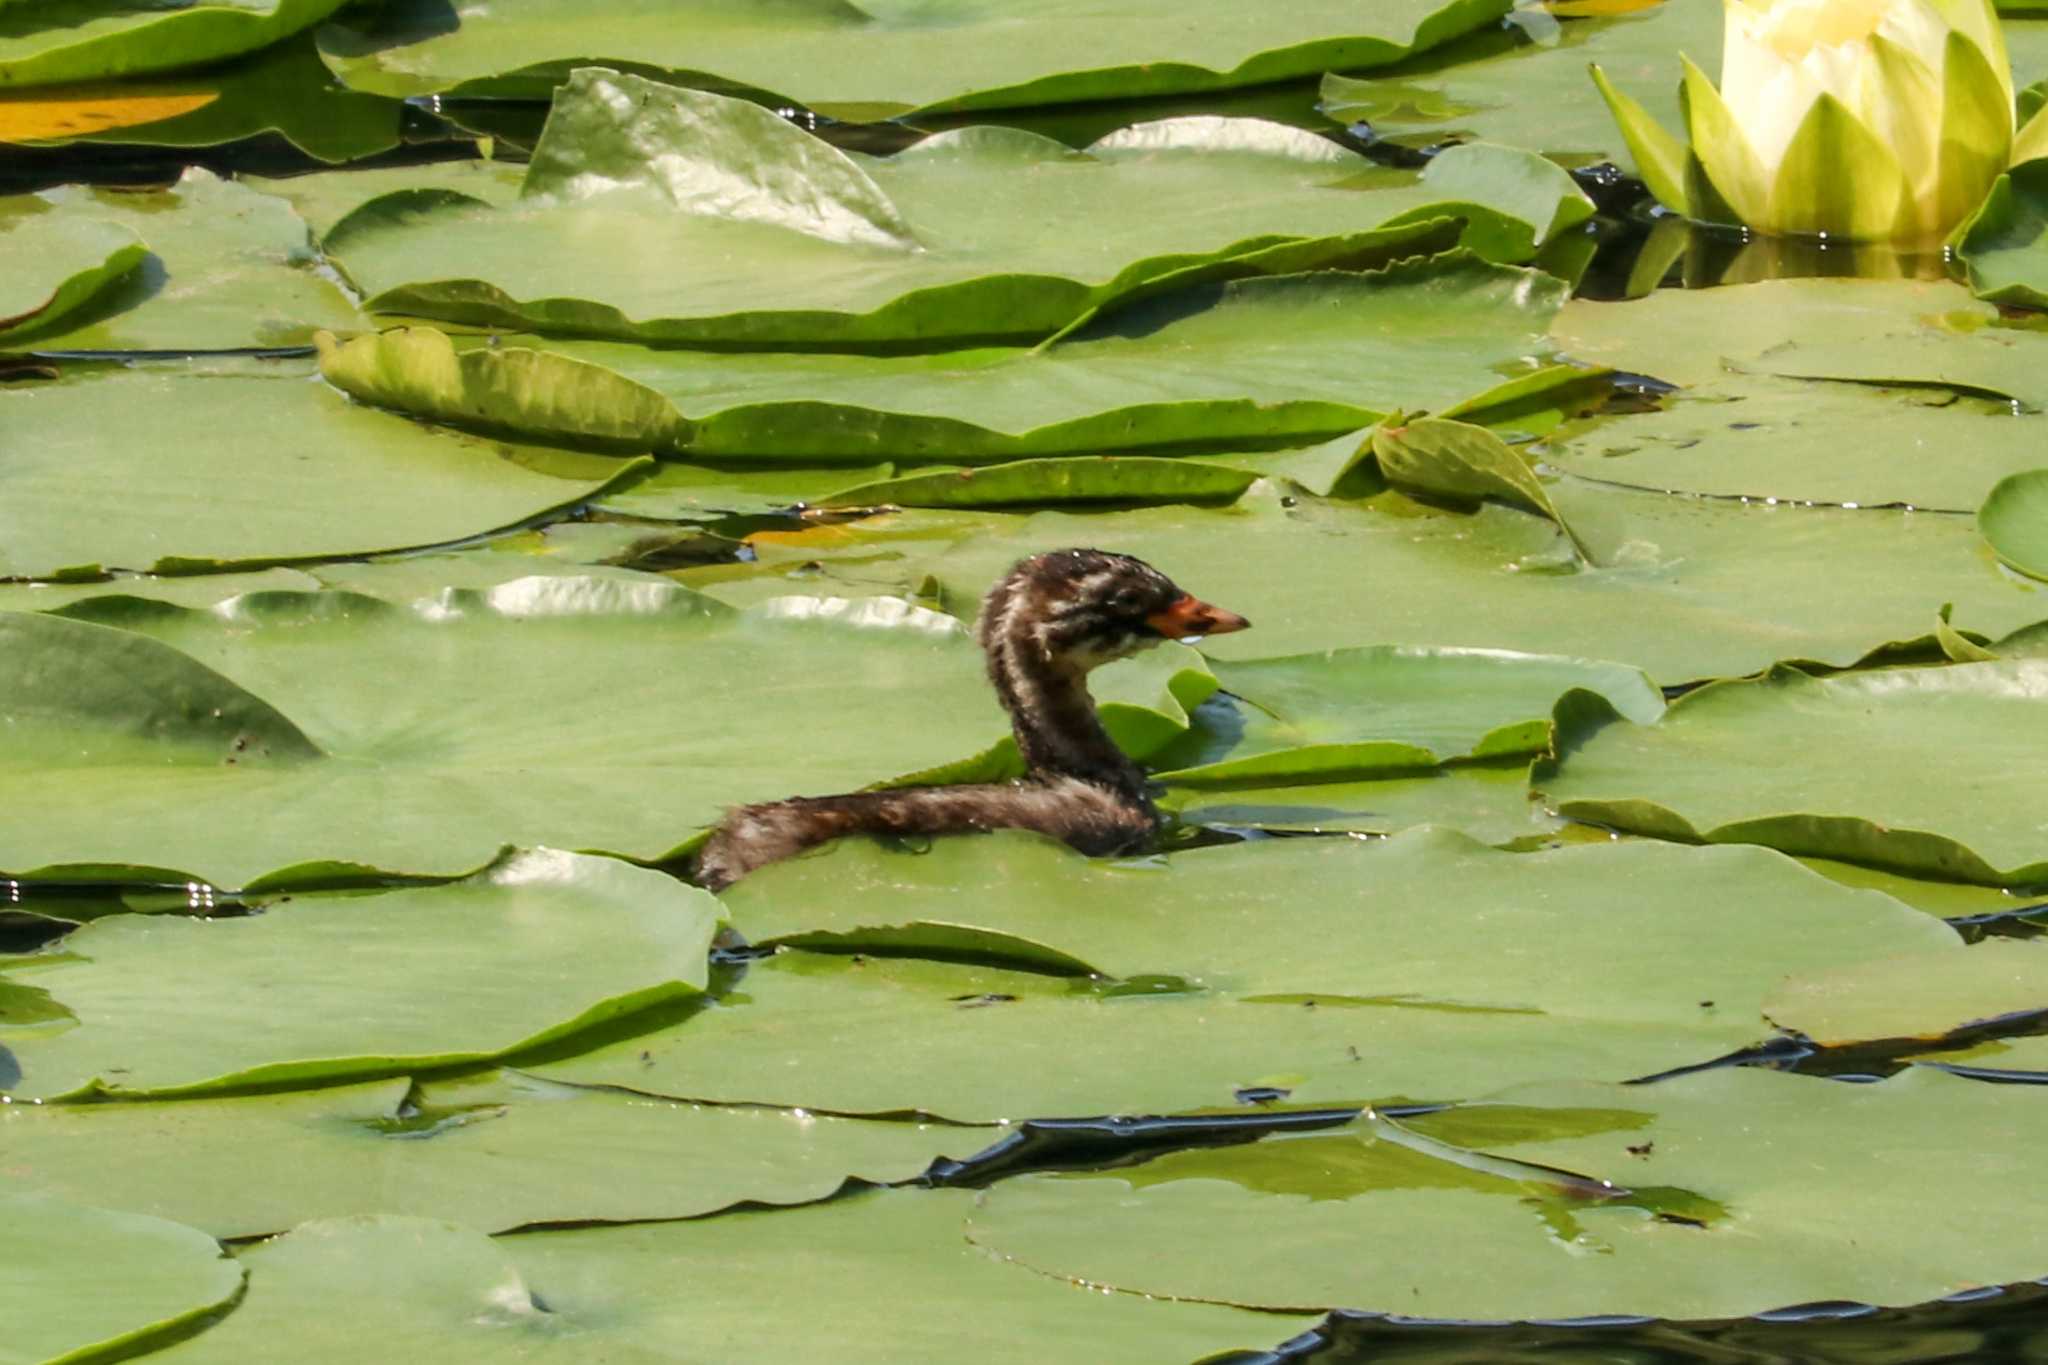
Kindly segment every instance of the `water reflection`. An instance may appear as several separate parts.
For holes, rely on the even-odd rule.
[[[1764,237],[1742,230],[1701,224],[1660,212],[1610,227],[1582,281],[1580,296],[1607,301],[1642,297],[1661,287],[1699,288],[1797,278],[1860,278],[1939,281],[1951,278],[1949,259],[1943,245]]]

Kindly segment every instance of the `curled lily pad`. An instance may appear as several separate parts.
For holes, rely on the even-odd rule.
[[[1036,455],[1175,453],[1300,443],[1367,426],[1393,405],[1441,406],[1493,385],[1492,367],[1541,347],[1536,335],[1561,301],[1562,287],[1545,274],[1489,265],[1458,252],[1364,274],[1326,271],[1184,288],[1123,307],[1039,351],[981,349],[926,356],[687,352],[603,342],[563,342],[463,349],[436,330],[417,328],[322,345],[322,373],[361,400],[434,420],[559,442],[580,442],[708,460],[820,463],[886,457],[958,463],[998,463]]]
[[[1760,678],[1716,683],[1685,696],[1653,726],[1624,722],[1600,699],[1576,693],[1559,704],[1558,760],[1538,764],[1532,780],[1563,815],[1667,838],[1754,843],[1923,875],[1996,885],[2024,885],[2048,880],[2048,843],[2032,813],[2041,798],[2041,764],[2029,759],[2048,685],[2048,660],[2020,659],[1818,677],[1781,667]]]
[[[918,472],[846,487],[816,500],[819,506],[871,507],[875,506],[960,507],[1086,503],[1200,502],[1229,501],[1245,490],[1257,476],[1250,472],[1190,459],[1100,456],[1029,460],[977,469],[943,469]]]
[[[157,4],[122,2],[90,6],[85,13],[44,14],[49,7],[30,4],[0,7],[0,85],[23,86],[74,82],[201,65],[258,49],[318,23],[339,8],[344,0],[243,0],[190,4],[168,11]]]
[[[79,221],[46,209],[17,219],[10,225],[0,216],[0,265],[4,265],[6,284],[0,287],[0,346],[15,347],[38,332],[49,332],[143,262],[149,250],[125,225],[103,221]]]
[[[1978,513],[1979,529],[2003,562],[2035,578],[2048,579],[2048,469],[2032,469],[2003,478],[1991,491]]]
[[[1624,666],[1498,651],[1383,646],[1214,664],[1215,677],[1234,702],[1213,704],[1190,733],[1159,757],[1162,780],[1182,786],[1274,785],[1355,777],[1377,770],[1430,767],[1448,760],[1534,753],[1549,746],[1551,708],[1559,696],[1575,687],[1598,691],[1633,718],[1647,724],[1663,712],[1662,696],[1639,671]]]

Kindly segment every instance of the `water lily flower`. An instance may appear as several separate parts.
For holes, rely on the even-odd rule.
[[[1594,79],[1654,195],[1689,218],[1740,224],[1773,235],[1811,234],[1862,239],[1926,240],[1944,235],[1976,207],[2009,164],[2048,154],[2048,121],[2038,114],[2016,136],[2012,79],[2002,30],[1991,0],[1724,0],[1723,80],[1719,89],[1685,56],[1680,98],[1691,145],[1678,141],[1594,66]]]

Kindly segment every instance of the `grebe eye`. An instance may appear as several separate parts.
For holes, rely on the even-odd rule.
[[[1135,612],[1144,605],[1144,594],[1136,588],[1124,588],[1115,593],[1111,599],[1111,607],[1120,612]]]

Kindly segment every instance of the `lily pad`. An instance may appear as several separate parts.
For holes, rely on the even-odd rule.
[[[742,1203],[785,1205],[826,1198],[851,1179],[883,1183],[916,1178],[939,1156],[965,1157],[995,1138],[989,1130],[842,1119],[769,1108],[718,1108],[566,1087],[502,1072],[415,1088],[406,1079],[274,1094],[108,1104],[0,1105],[0,1137],[7,1145],[10,1173],[20,1186],[183,1222],[225,1239],[275,1234],[312,1219],[385,1212],[455,1220],[490,1232],[529,1224],[695,1217]]]
[[[1641,724],[1654,721],[1663,711],[1663,697],[1641,672],[1626,666],[1498,651],[1381,646],[1214,664],[1215,678],[1235,702],[1211,703],[1194,729],[1159,756],[1162,780],[1183,786],[1280,785],[1316,780],[1342,780],[1388,769],[1430,767],[1448,760],[1534,753],[1549,747],[1551,708],[1572,687],[1596,691]]]
[[[784,353],[706,354],[602,342],[565,342],[459,350],[438,331],[414,328],[322,347],[323,374],[359,399],[439,421],[566,443],[580,442],[701,459],[814,462],[884,458],[994,464],[1033,455],[1182,452],[1300,443],[1370,425],[1394,405],[1439,407],[1491,385],[1493,368],[1541,349],[1537,334],[1562,298],[1562,285],[1541,273],[1491,266],[1458,253],[1363,274],[1321,272],[1199,286],[1130,305],[1039,351],[987,350],[898,357]]]
[[[0,574],[18,577],[73,576],[106,568],[173,572],[360,554],[447,542],[485,533],[590,499],[634,478],[649,461],[625,462],[504,445],[407,422],[354,405],[312,376],[309,366],[216,359],[96,371],[74,366],[55,384],[0,387],[0,442],[11,452],[0,476]]]
[[[660,874],[604,859],[539,849],[513,856],[466,882],[387,892],[372,899],[292,899],[257,916],[211,920],[155,915],[101,917],[66,938],[63,953],[8,961],[14,982],[45,991],[77,1021],[8,1038],[21,1079],[8,1087],[16,1098],[175,1093],[380,1075],[486,1059],[575,1034],[632,1011],[688,995],[706,985],[705,953],[721,914],[713,897]],[[582,946],[566,958],[559,946],[572,935]],[[357,969],[337,975],[341,959]]]
[[[1597,17],[1565,19],[1541,40],[1515,27],[1463,40],[1389,74],[1360,77],[1326,74],[1321,85],[1321,108],[1332,120],[1346,124],[1365,121],[1379,137],[1435,143],[1466,136],[1557,156],[1569,164],[1608,160],[1633,170],[1629,152],[1586,70],[1597,63],[1617,89],[1639,102],[1667,128],[1681,127],[1676,54],[1682,51],[1717,68],[1721,41],[1721,15],[1712,5],[1651,4]]]
[[[321,884],[320,863],[344,862],[408,875],[464,875],[509,841],[609,851],[649,860],[671,854],[738,801],[853,789],[913,772],[938,771],[987,751],[1008,729],[983,676],[980,655],[953,619],[888,599],[867,603],[790,596],[741,614],[648,575],[530,576],[483,590],[451,589],[401,604],[347,592],[257,594],[200,613],[130,598],[88,599],[66,610],[106,625],[54,616],[12,616],[10,697],[46,677],[47,709],[18,705],[0,790],[22,783],[21,815],[0,845],[0,864],[33,876],[129,880],[149,868],[233,888],[263,877]],[[204,716],[217,699],[161,720],[164,689],[196,668],[206,678],[185,691],[260,707],[298,738],[288,749]],[[1107,719],[1140,757],[1186,723],[1174,715],[1127,703]],[[89,765],[59,761],[92,735],[109,735],[107,755]],[[1159,666],[1135,660],[1101,674],[1097,695],[1110,696],[1119,675]],[[69,679],[94,679],[110,668],[123,685],[82,694]],[[778,741],[796,727],[817,738],[796,751]],[[368,667],[386,682],[366,691],[358,681]],[[1189,671],[1190,660],[1169,655],[1171,676]]]
[[[1927,1054],[1917,1059],[1917,1063],[1980,1079],[2036,1081],[2048,1079],[2048,1037],[2033,1036],[1985,1041],[1958,1052]]]
[[[966,1246],[960,1226],[973,1195],[955,1191],[885,1191],[798,1211],[748,1212],[705,1220],[523,1234],[494,1240],[455,1224],[399,1216],[310,1222],[283,1238],[241,1251],[251,1288],[236,1312],[204,1334],[164,1354],[168,1363],[251,1359],[282,1351],[310,1364],[359,1360],[366,1330],[394,1351],[447,1362],[486,1362],[517,1354],[648,1362],[747,1355],[869,1363],[971,1357],[1003,1365],[1111,1350],[1117,1359],[1175,1365],[1231,1348],[1269,1346],[1306,1324],[1234,1309],[1107,1295],[1021,1271]],[[762,1313],[759,1289],[802,1264],[806,1296],[817,1312]],[[959,1306],[960,1313],[904,1313],[905,1296]]]
[[[320,274],[306,227],[285,202],[193,167],[170,189],[137,192],[69,185],[0,203],[0,225],[24,217],[49,217],[48,229],[104,232],[99,223],[123,227],[148,244],[150,256],[83,307],[32,335],[39,351],[208,351],[304,345],[319,328],[355,328],[361,320],[342,287]]]
[[[1357,782],[1325,782],[1244,788],[1167,787],[1161,802],[1184,822],[1227,828],[1295,832],[1388,834],[1426,824],[1453,829],[1489,845],[1517,845],[1543,840],[1568,826],[1532,798],[1527,786],[1527,762],[1506,761],[1399,772]]]
[[[773,93],[838,119],[873,121],[920,111],[1018,107],[1234,88],[1318,73],[1382,65],[1490,22],[1506,11],[1504,0],[1387,0],[1365,15],[1340,0],[1308,0],[1279,13],[1250,12],[1223,0],[1194,0],[1194,5],[1138,0],[1104,11],[1055,0],[951,5],[936,11],[908,0],[815,0],[766,8],[698,0],[680,14],[670,5],[615,5],[597,25],[575,0],[535,0],[511,12],[490,9],[450,18],[445,8],[414,0],[370,15],[361,29],[332,24],[321,32],[322,49],[338,76],[355,88],[406,97],[455,89],[460,94],[541,96],[573,67],[607,63],[722,86]],[[846,61],[850,43],[862,60]]]
[[[12,1191],[0,1194],[0,1211],[9,1233],[0,1243],[0,1312],[6,1316],[9,1356],[22,1362],[54,1362],[98,1359],[106,1352],[148,1350],[150,1345],[233,1300],[242,1288],[243,1272],[209,1236],[175,1223]]]
[[[2004,477],[1989,493],[1978,513],[1978,525],[1987,542],[2004,563],[2037,579],[2048,579],[2048,469],[2033,468]]]
[[[1097,1113],[1149,1113],[1231,1105],[1241,1091],[1273,1088],[1298,1105],[1470,1094],[1537,1075],[1590,1074],[1622,1079],[1707,1060],[1762,1038],[1761,1001],[1798,956],[1822,966],[1956,940],[1948,927],[1873,893],[1849,892],[1762,851],[1686,850],[1642,842],[1510,855],[1444,831],[1418,830],[1376,846],[1341,840],[1262,841],[1119,864],[1092,862],[1048,841],[1016,834],[942,840],[914,853],[857,841],[758,871],[727,893],[736,926],[750,939],[854,953],[926,953],[1106,975],[1124,986],[893,958],[786,953],[753,966],[736,994],[676,1027],[538,1068],[554,1078],[685,1098],[789,1104],[847,1113],[931,1112],[961,1121]],[[1712,902],[1711,921],[1684,908]]]
[[[375,156],[400,145],[401,103],[337,87],[320,61],[309,32],[250,55],[228,67],[196,75],[127,80],[110,87],[128,98],[147,100],[158,90],[166,100],[189,94],[199,97],[198,106],[142,122],[125,121],[118,126],[35,140],[37,145],[102,142],[130,146],[211,148],[275,133],[317,161],[336,163]],[[72,94],[69,89],[49,92],[53,97]],[[428,168],[410,167],[415,177]]]
[[[1482,1153],[1363,1123],[1348,1131],[1270,1137],[1252,1145],[1172,1154],[1128,1171],[1014,1178],[986,1193],[968,1228],[976,1245],[1045,1273],[1134,1292],[1283,1308],[1337,1306],[1423,1317],[1489,1321],[1621,1314],[1712,1321],[1817,1301],[1904,1305],[2030,1277],[2040,1261],[2037,1226],[2011,1191],[2028,1178],[2048,1128],[2048,1104],[2034,1087],[1989,1086],[1920,1068],[1878,1085],[1853,1085],[1750,1069],[1721,1069],[1644,1088],[1572,1083],[1529,1088],[1418,1121],[1417,1128],[1483,1146]]]
[[[132,231],[120,224],[102,221],[76,221],[47,210],[18,218],[0,236],[0,262],[6,283],[0,287],[0,346],[13,346],[37,332],[53,329],[142,263],[149,252]]]
[[[1937,1039],[1962,1030],[2048,1015],[2048,947],[2029,941],[1993,937],[1969,947],[1904,955],[1789,976],[1766,1004],[1766,1011],[1776,1023],[1830,1046],[1896,1039]]]
[[[1972,511],[2001,478],[2039,465],[2048,420],[2014,414],[2009,406],[1937,389],[1822,383],[1742,374],[1675,394],[1667,409],[1597,421],[1553,439],[1539,456],[1544,465],[1602,481],[1662,491],[1868,507],[1898,505],[1926,509]]]
[[[1551,522],[1494,504],[1472,514],[1425,508],[1394,492],[1352,502],[1292,501],[1256,485],[1230,509],[1171,507],[1121,511],[1112,518],[1057,512],[986,519],[975,535],[949,535],[951,549],[917,546],[912,564],[936,578],[957,610],[968,612],[988,582],[1021,555],[1065,545],[1098,543],[1166,566],[1197,560],[1230,566],[1211,595],[1258,623],[1255,630],[1210,640],[1203,648],[1212,658],[1241,659],[1378,644],[1510,650],[1613,661],[1642,669],[1661,685],[1749,673],[1790,657],[1847,667],[1888,643],[1929,639],[1940,604],[1954,603],[1956,625],[1995,638],[2048,616],[2048,595],[1993,563],[1968,518],[1922,513],[1851,511],[1674,498],[1566,479],[1546,485],[1554,501],[1595,551],[1599,567],[1583,568]],[[891,533],[907,537],[917,518],[906,513]]]
[[[1460,237],[1493,259],[1526,261],[1546,238],[1590,215],[1591,206],[1564,173],[1526,152],[1472,146],[1417,176],[1387,169],[1313,134],[1259,120],[1193,117],[1125,128],[1080,151],[1023,130],[977,126],[939,134],[885,158],[841,152],[752,103],[587,69],[558,95],[517,204],[481,204],[439,189],[405,189],[366,203],[322,236],[325,250],[363,290],[375,312],[553,334],[723,346],[874,350],[1036,341],[1120,299],[1160,287],[1327,268],[1364,268],[1444,249]],[[1045,234],[1039,226],[1053,219],[1091,222],[1088,233]],[[652,278],[636,264],[654,257],[671,263]]]
[[[1623,722],[1602,700],[1577,694],[1559,704],[1558,760],[1539,763],[1531,779],[1562,815],[1667,838],[1764,844],[1787,851],[1864,863],[1914,874],[1997,885],[2048,882],[2048,840],[2031,814],[2043,796],[2040,714],[2048,691],[2048,660],[2024,659],[1813,677],[1788,667],[1758,678],[1716,683],[1685,696],[1654,726]]]
[[[1989,194],[1957,232],[1954,251],[1964,266],[1971,289],[1980,297],[2003,304],[2036,309],[2048,307],[2048,173],[2048,164],[2035,160],[2012,168],[1998,179]]]
[[[200,65],[261,48],[320,22],[340,7],[344,0],[225,0],[189,4],[170,10],[146,0],[117,0],[88,6],[0,5],[0,86],[49,85]]]
[[[1258,477],[1251,472],[1189,459],[1101,456],[1028,460],[979,468],[940,468],[855,484],[817,499],[817,505],[828,507],[870,507],[888,505],[919,507],[971,507],[1081,503],[1228,502],[1239,495]]]
[[[1627,302],[1574,301],[1561,310],[1551,332],[1557,346],[1578,360],[1656,377],[1681,386],[1704,383],[1732,371],[1753,368],[1796,377],[1926,382],[1973,389],[1961,366],[1974,351],[1951,350],[1953,375],[1927,372],[1928,366],[1902,352],[1902,337],[1923,333],[1929,354],[1982,332],[1997,311],[1953,283],[1854,279],[1796,279],[1699,290],[1664,290]],[[1858,359],[1836,364],[1806,354],[1808,346]]]

